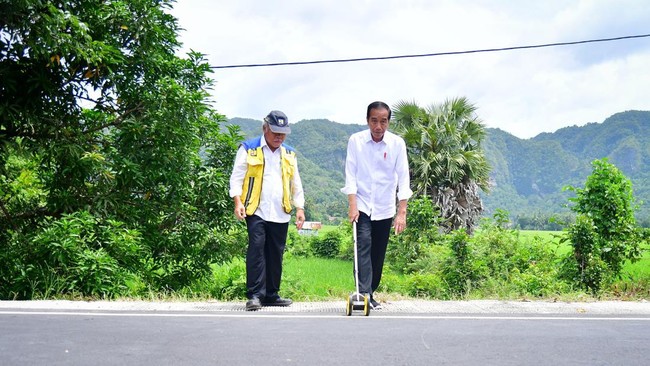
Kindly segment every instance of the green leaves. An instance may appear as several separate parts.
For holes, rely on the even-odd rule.
[[[593,172],[587,179],[584,189],[570,186],[565,189],[576,192],[576,197],[570,199],[575,205],[570,208],[578,214],[576,223],[568,227],[569,239],[573,247],[573,253],[577,266],[576,280],[587,288],[596,292],[605,284],[611,281],[620,275],[625,260],[636,260],[639,256],[639,247],[642,235],[636,224],[634,213],[635,207],[631,182],[613,165],[607,162],[607,159],[593,160]]]
[[[473,180],[483,188],[487,189],[488,176],[489,168],[480,144],[485,137],[485,131],[481,122],[475,114],[476,108],[468,102],[466,98],[457,98],[426,108],[422,108],[411,102],[401,102],[396,105],[394,114],[396,123],[396,131],[402,135],[407,143],[414,172],[414,182],[421,193],[425,192],[433,186],[442,187],[452,186],[460,183],[467,179]]]
[[[394,112],[396,126],[395,130],[405,139],[409,156],[413,184],[416,194],[430,196],[440,208],[442,216],[447,220],[446,226],[448,231],[465,226],[470,234],[473,227],[477,225],[482,208],[476,186],[487,192],[489,185],[489,167],[480,143],[485,139],[485,131],[482,123],[475,114],[476,109],[465,97],[448,100],[441,104],[423,108],[412,102],[401,102],[396,105]]]
[[[3,16],[0,40],[0,225],[0,246],[7,250],[1,255],[10,265],[0,268],[0,280],[22,273],[23,283],[0,281],[0,298],[16,292],[28,298],[35,287],[48,283],[58,290],[96,296],[120,293],[125,289],[107,286],[111,281],[122,286],[127,275],[155,290],[181,288],[209,274],[209,264],[230,254],[223,238],[235,225],[227,192],[228,176],[224,171],[232,167],[238,134],[221,134],[219,126],[224,118],[210,108],[207,90],[211,86],[210,67],[201,53],[191,52],[186,58],[178,57],[177,21],[166,12],[172,1],[144,0],[94,2],[82,0],[54,1],[23,0],[0,5]],[[199,153],[207,149],[219,154],[203,160]],[[26,255],[31,244],[42,256]],[[52,293],[40,286],[38,293]]]
[[[64,215],[59,219],[48,219],[44,221],[45,226],[30,238],[27,234],[23,243],[15,242],[10,245],[3,254],[11,265],[3,270],[12,274],[12,280],[0,287],[4,298],[8,292],[19,298],[30,298],[34,296],[59,295],[66,294],[105,297],[112,297],[123,293],[127,287],[126,282],[129,273],[137,273],[143,269],[146,261],[141,261],[140,257],[143,252],[141,237],[138,231],[126,228],[124,224],[113,220],[103,220],[83,211],[79,211],[69,215]]]

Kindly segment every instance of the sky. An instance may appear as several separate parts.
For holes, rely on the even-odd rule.
[[[365,124],[366,105],[378,100],[394,106],[401,101],[414,102],[423,107],[439,104],[456,97],[466,97],[477,109],[476,114],[486,127],[497,128],[524,139],[565,127],[603,121],[613,114],[629,110],[650,110],[650,37],[614,41],[509,51],[371,61],[268,67],[214,69],[211,94],[215,109],[228,118],[239,117],[261,120],[272,110],[282,110],[292,123],[308,119],[327,119],[340,123]],[[180,56],[191,50],[203,53],[211,66],[310,61],[440,53],[570,42],[650,34],[650,14],[646,0],[549,0],[543,1],[505,0],[275,0],[177,0],[171,12],[182,29],[178,38],[183,44]]]

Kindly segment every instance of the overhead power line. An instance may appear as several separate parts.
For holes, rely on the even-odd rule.
[[[630,39],[650,37],[650,34],[643,34],[641,35],[634,35],[617,37],[586,40],[567,42],[562,42],[543,44],[484,49],[446,52],[389,56],[340,59],[306,61],[286,62],[249,64],[224,65],[220,66],[211,66],[212,69],[245,68],[261,67],[284,66],[332,63],[338,63],[383,60],[426,57],[455,55],[494,52],[551,47],[591,43],[616,41]]]

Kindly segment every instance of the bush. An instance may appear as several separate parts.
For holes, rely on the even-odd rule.
[[[620,277],[625,260],[637,261],[640,255],[640,241],[645,240],[641,229],[637,227],[634,215],[635,208],[631,182],[613,165],[608,163],[606,159],[592,161],[593,171],[587,179],[584,189],[570,187],[564,188],[576,192],[576,197],[569,199],[576,204],[571,209],[577,213],[576,222],[568,227],[567,239],[573,246],[573,257],[576,262],[578,274],[571,276],[570,271],[571,267],[567,267],[570,276],[585,288],[595,293],[605,285]]]
[[[493,218],[484,220],[474,236],[470,236],[463,230],[454,231],[448,234],[438,236],[435,244],[429,243],[419,248],[419,256],[406,266],[406,272],[410,274],[407,292],[412,295],[445,298],[464,298],[472,296],[524,296],[538,297],[556,293],[567,287],[562,282],[558,282],[558,257],[555,253],[556,244],[544,243],[538,236],[530,241],[521,240],[517,231],[508,229],[507,213],[497,212]]]
[[[341,239],[338,259],[350,261],[354,260],[354,241],[352,231],[352,225],[349,221],[345,221],[338,225],[337,229],[340,233]]]
[[[341,244],[341,233],[337,230],[333,230],[325,233],[323,237],[319,236],[313,236],[311,240],[311,246],[313,254],[317,257],[324,258],[335,258],[339,255]]]
[[[430,199],[425,196],[421,196],[409,201],[409,205],[407,219],[407,228],[399,235],[391,235],[386,255],[386,263],[393,269],[401,273],[410,273],[410,268],[412,263],[421,257],[423,250],[429,246],[441,242],[443,236],[439,231],[439,222],[438,213],[435,209]]]
[[[309,257],[311,253],[310,250],[310,242],[308,237],[300,235],[296,229],[290,228],[288,231],[287,240],[285,250],[290,256],[303,257]]]
[[[442,265],[443,275],[448,285],[450,292],[454,295],[466,295],[473,286],[472,283],[481,277],[475,267],[479,262],[475,261],[471,246],[470,239],[464,229],[461,229],[446,235],[446,242],[450,253],[445,259]]]
[[[16,272],[16,277],[2,290],[4,297],[12,297],[24,299],[49,295],[73,295],[107,297],[113,297],[127,292],[126,280],[144,268],[139,259],[142,249],[140,245],[140,236],[138,231],[124,228],[122,223],[111,220],[104,222],[96,218],[87,212],[83,211],[63,216],[57,220],[52,219],[44,230],[35,234],[28,246],[13,245],[11,254],[4,258]]]
[[[210,296],[216,299],[223,300],[234,300],[246,298],[247,287],[246,286],[246,265],[244,260],[240,258],[235,258],[230,261],[221,265],[214,269],[213,274],[213,283],[209,285],[210,291]]]
[[[443,278],[435,274],[427,273],[418,273],[410,275],[407,280],[408,294],[415,297],[427,297],[439,299],[448,299],[449,295],[446,283]]]

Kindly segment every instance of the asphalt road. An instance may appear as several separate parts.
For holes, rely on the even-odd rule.
[[[344,316],[344,302],[312,303],[297,303],[288,308],[266,308],[257,312],[245,312],[241,303],[60,302],[0,302],[0,365],[289,365],[293,364],[340,365],[644,365],[650,364],[650,304],[646,302],[567,303],[482,301],[476,302],[418,302],[402,301],[385,304],[383,310],[373,311],[368,318],[357,312],[350,317]]]

